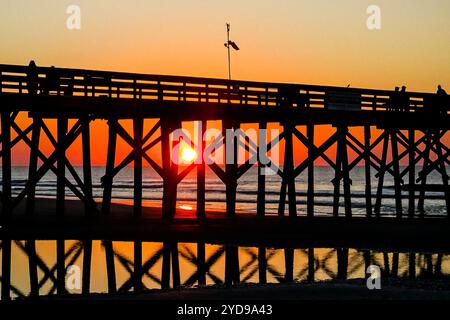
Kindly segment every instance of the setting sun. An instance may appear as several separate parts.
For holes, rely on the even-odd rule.
[[[197,156],[197,153],[193,148],[189,147],[185,147],[187,148],[183,148],[181,152],[181,156],[182,160],[186,163],[190,163],[196,160]]]

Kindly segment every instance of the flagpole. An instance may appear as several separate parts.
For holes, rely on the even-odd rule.
[[[230,24],[228,23],[226,24],[227,28],[227,43],[228,61],[228,70],[229,80],[231,80],[231,63],[230,46],[230,36],[229,38],[230,30]]]

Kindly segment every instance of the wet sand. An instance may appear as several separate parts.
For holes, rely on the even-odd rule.
[[[78,200],[66,200],[66,213],[62,218],[55,215],[55,201],[51,199],[36,199],[36,210],[34,216],[26,216],[24,200],[16,209],[11,220],[0,229],[0,237],[16,239],[66,239],[123,240],[195,242],[265,246],[304,247],[314,246],[333,247],[378,248],[397,250],[407,250],[411,248],[417,251],[449,252],[450,248],[450,219],[444,218],[409,219],[356,217],[349,219],[345,218],[321,217],[312,218],[302,217],[287,217],[273,216],[259,217],[252,213],[240,213],[233,217],[226,217],[224,212],[208,211],[205,218],[196,218],[195,211],[178,209],[174,219],[166,220],[161,218],[161,207],[143,207],[142,217],[134,217],[132,213],[132,205],[112,203],[111,214],[107,215],[95,214],[89,218],[84,215],[84,205]]]

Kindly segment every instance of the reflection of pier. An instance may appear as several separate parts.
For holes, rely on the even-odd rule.
[[[322,160],[335,170],[333,216],[339,216],[340,201],[342,196],[346,218],[352,216],[351,172],[359,163],[365,166],[367,216],[382,215],[383,186],[386,174],[393,177],[395,196],[395,211],[398,217],[403,216],[402,188],[406,188],[408,195],[408,216],[416,216],[416,208],[423,214],[429,173],[435,172],[442,177],[442,185],[431,189],[444,193],[448,214],[450,206],[450,195],[446,167],[449,163],[450,150],[446,142],[446,136],[450,123],[446,107],[449,102],[432,94],[408,93],[400,99],[391,91],[303,85],[293,85],[198,78],[135,74],[69,69],[30,68],[19,66],[0,65],[0,105],[2,132],[2,217],[8,217],[22,200],[27,199],[27,212],[32,215],[34,211],[35,186],[47,172],[53,172],[57,177],[56,213],[64,215],[65,189],[85,203],[87,214],[100,210],[104,213],[109,213],[114,178],[126,165],[134,164],[134,215],[140,216],[142,206],[142,168],[144,161],[161,176],[164,187],[162,202],[164,216],[169,218],[175,215],[178,184],[193,170],[197,170],[197,214],[203,217],[205,209],[205,163],[195,164],[182,168],[172,163],[170,133],[184,122],[194,121],[201,122],[204,131],[207,127],[207,121],[218,120],[222,122],[221,130],[236,130],[247,123],[260,131],[275,123],[283,129],[278,137],[284,154],[284,161],[276,170],[281,179],[280,191],[279,214],[284,216],[287,202],[290,217],[298,214],[295,180],[302,172],[307,171],[307,216],[314,216],[314,163]],[[235,214],[238,181],[254,164],[250,159],[260,161],[257,199],[258,215],[265,215],[265,187],[264,166],[255,154],[265,145],[268,152],[276,145],[267,141],[253,141],[248,135],[234,137],[234,145],[231,149],[249,155],[244,163],[231,162],[222,167],[217,163],[208,164],[209,168],[225,183],[227,212],[230,216]],[[102,182],[104,189],[102,207],[97,209],[92,197],[90,131],[92,120],[107,119],[109,133],[105,175]],[[29,178],[24,188],[13,198],[11,190],[11,151],[21,142],[30,148]],[[67,151],[80,138],[84,177],[78,174],[66,155]],[[131,148],[127,156],[119,162],[116,152],[119,137]],[[306,148],[307,157],[298,164],[294,163],[294,144],[299,144]],[[48,156],[41,148],[44,139],[55,149]],[[335,127],[327,137],[317,133],[325,126]],[[376,195],[371,192],[373,172],[378,179]],[[28,114],[29,124],[19,119],[22,113]],[[124,123],[128,120],[132,120],[131,133]],[[56,119],[56,133],[48,124]],[[145,130],[145,121],[151,121],[152,125]],[[416,167],[422,164],[422,169],[416,172]],[[226,142],[222,136],[215,139]],[[202,150],[208,146],[196,146]],[[400,164],[408,164],[403,170]],[[173,147],[181,142],[175,140]]]
[[[0,65],[0,89],[2,184],[1,200],[2,238],[2,297],[9,297],[10,290],[11,239],[51,238],[60,239],[69,234],[76,239],[92,239],[95,232],[98,239],[110,239],[104,242],[108,274],[109,291],[114,292],[117,288],[114,272],[117,259],[110,241],[114,237],[101,229],[112,214],[112,193],[115,176],[130,164],[134,166],[133,217],[142,218],[142,169],[145,162],[156,171],[163,183],[163,193],[161,201],[163,222],[154,223],[161,229],[154,232],[182,230],[170,225],[176,214],[177,186],[191,171],[197,173],[197,225],[192,226],[201,230],[205,219],[205,174],[206,166],[223,181],[226,191],[226,215],[236,216],[236,199],[239,180],[253,165],[252,159],[258,163],[257,216],[265,216],[266,188],[265,166],[273,164],[280,179],[279,216],[298,217],[299,202],[295,182],[301,173],[307,173],[306,216],[315,219],[315,163],[322,161],[334,169],[333,217],[346,217],[345,222],[331,219],[327,236],[319,224],[302,234],[302,221],[295,219],[287,222],[283,217],[276,221],[271,217],[238,223],[227,221],[213,230],[234,224],[237,229],[227,229],[229,234],[240,233],[252,238],[249,229],[238,228],[242,224],[268,236],[273,228],[281,235],[284,228],[297,237],[330,237],[330,232],[341,232],[351,224],[347,237],[366,235],[362,224],[373,226],[372,237],[388,223],[391,234],[395,234],[395,227],[406,226],[396,237],[411,240],[419,228],[424,241],[438,242],[448,234],[448,222],[433,219],[414,221],[399,219],[388,222],[378,219],[385,214],[383,206],[385,178],[392,177],[394,184],[395,213],[397,217],[425,217],[427,191],[444,193],[446,213],[450,217],[450,192],[447,173],[450,151],[447,132],[449,128],[448,101],[431,94],[407,92],[400,102],[391,91],[284,84],[94,71],[90,70],[40,68],[33,70],[23,66]],[[226,165],[201,163],[180,167],[171,161],[171,148],[182,142],[171,140],[170,132],[181,127],[183,122],[201,122],[203,130],[208,128],[208,121],[221,121],[220,131],[231,130],[235,133],[242,126],[251,124],[258,131],[274,125],[281,128],[278,139],[257,141],[246,135],[234,136],[232,150],[247,155],[243,164],[236,159]],[[101,206],[93,200],[91,164],[91,131],[94,120],[106,120],[108,133],[106,161]],[[57,220],[42,216],[43,212],[36,204],[36,184],[49,172],[55,174],[57,179],[55,215]],[[135,238],[134,268],[126,263],[134,278],[128,283],[138,290],[142,288],[140,280],[146,269],[142,259],[141,243],[151,231],[131,230],[121,219],[117,233],[128,232],[123,238],[129,239],[132,233],[144,236]],[[352,216],[352,172],[357,165],[363,165],[365,172],[365,196],[366,216],[363,223]],[[179,286],[179,258],[176,244],[167,242],[160,256],[165,267],[160,279],[162,287],[168,287],[172,276],[173,285]],[[11,171],[13,153],[19,146],[29,148],[28,178],[24,187],[13,191]],[[57,265],[47,272],[57,291],[62,293],[66,253],[63,240],[57,240]],[[227,247],[224,251],[227,263],[224,283],[229,284],[240,281],[237,247]],[[98,219],[77,224],[65,219],[69,210],[66,192],[82,201],[85,217]],[[34,242],[29,240],[24,248],[30,253],[30,284],[34,295],[40,290],[35,268],[45,268],[37,257]],[[257,153],[263,148],[268,152],[277,145],[282,148],[283,164],[263,163]],[[81,146],[82,176],[77,172],[67,154],[79,141]],[[119,138],[129,147],[129,153],[119,161],[118,146]],[[305,158],[295,164],[294,149],[297,144],[304,148]],[[269,268],[268,255],[261,248],[259,268]],[[427,185],[432,172],[441,178],[442,184]],[[90,264],[90,246],[88,241],[84,247],[86,266]],[[407,192],[408,206],[404,207],[402,190]],[[206,258],[200,249],[197,258],[206,263]],[[343,277],[349,271],[346,267],[337,273]],[[339,253],[340,260],[347,261],[347,253]],[[206,277],[207,271],[201,270],[199,282]],[[89,268],[83,268],[85,279],[89,279]],[[52,147],[51,153],[46,153],[42,144]],[[287,251],[286,262],[292,261],[292,254]],[[290,270],[286,277],[291,280],[296,277]],[[76,226],[82,236],[71,234]],[[373,195],[372,186],[375,178],[377,190]],[[215,140],[226,143],[223,135]],[[208,147],[201,141],[200,151]],[[152,228],[151,221],[141,225]],[[344,215],[340,212],[342,199]],[[315,269],[315,262],[307,268]],[[90,285],[84,284],[85,292]]]
[[[131,256],[114,247],[118,242],[102,241],[106,262],[108,293],[138,291],[150,288],[171,288],[210,285],[230,285],[238,283],[280,283],[298,281],[313,281],[331,279],[338,279],[342,280],[367,277],[365,272],[370,264],[380,266],[383,277],[414,278],[443,277],[443,264],[448,268],[448,255],[441,253],[408,253],[340,248],[334,249],[275,249],[216,245],[207,250],[204,243],[191,244],[165,243],[156,244],[148,257],[142,261],[142,242],[134,242],[134,252]],[[68,293],[65,286],[67,268],[72,265],[79,265],[82,270],[82,289],[78,293],[89,294],[91,290],[91,269],[92,241],[76,241],[66,247],[64,241],[56,240],[58,255],[56,264],[48,265],[45,260],[36,250],[36,240],[2,242],[3,258],[6,250],[14,249],[16,254],[20,252],[25,254],[29,263],[28,267],[29,291],[9,282],[10,270],[4,267],[1,279],[3,300],[11,295],[24,298],[42,295]],[[192,273],[181,275],[180,266],[185,269],[193,269]],[[118,273],[122,274],[123,282],[117,283]]]

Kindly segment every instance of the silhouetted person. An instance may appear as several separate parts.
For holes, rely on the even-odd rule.
[[[36,64],[34,60],[31,60],[28,66],[27,75],[27,87],[28,93],[33,95],[37,94],[39,82],[38,81],[38,75],[37,68]]]
[[[440,113],[445,114],[447,113],[447,100],[448,100],[446,91],[440,86],[442,85],[438,85],[438,88],[436,93],[437,95],[437,106]]]
[[[409,111],[409,98],[406,93],[406,86],[402,86],[402,88],[400,92],[400,111],[405,112]]]
[[[48,71],[45,78],[44,85],[41,91],[42,91],[43,94],[50,94],[51,91],[58,91],[59,85],[59,76],[55,67],[51,66]]]

